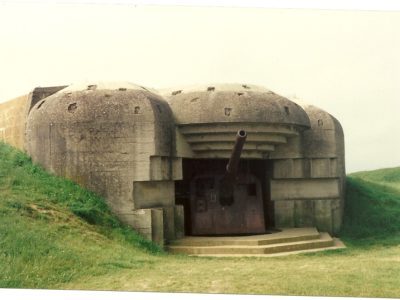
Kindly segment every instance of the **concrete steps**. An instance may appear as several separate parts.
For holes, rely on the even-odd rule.
[[[200,256],[262,256],[290,254],[322,250],[343,248],[344,246],[338,239],[334,239],[327,233],[320,233],[314,228],[291,228],[289,229],[284,229],[280,232],[268,234],[247,236],[215,237],[187,237],[173,241],[167,246],[167,250],[172,253],[177,253]]]

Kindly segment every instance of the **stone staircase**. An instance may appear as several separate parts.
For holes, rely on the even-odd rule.
[[[177,240],[172,241],[166,248],[169,252],[199,256],[271,256],[284,255],[333,249],[345,248],[344,244],[337,238],[333,238],[327,233],[319,233],[316,228],[287,228],[277,232],[268,234],[244,236],[228,236],[220,237],[214,236],[210,237],[202,236],[190,236]]]

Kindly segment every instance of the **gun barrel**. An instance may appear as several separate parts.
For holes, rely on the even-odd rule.
[[[233,178],[237,177],[236,176],[239,163],[240,157],[247,135],[246,131],[242,129],[241,129],[237,132],[235,144],[232,151],[230,159],[226,167],[227,176]]]

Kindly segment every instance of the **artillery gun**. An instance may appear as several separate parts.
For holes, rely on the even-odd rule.
[[[263,211],[262,189],[260,180],[252,174],[244,171],[240,169],[240,156],[247,137],[246,131],[242,129],[236,133],[236,140],[229,160],[224,169],[194,176],[190,185],[190,198],[192,221],[191,227],[193,235],[213,235],[261,233],[265,232],[265,225]]]
[[[247,137],[247,134],[245,130],[242,129],[237,132],[235,144],[232,150],[231,156],[227,165],[226,166],[226,173],[224,177],[220,180],[219,185],[219,201],[222,206],[228,206],[233,204],[234,198],[234,193],[235,185],[237,180],[239,163],[242,150]]]

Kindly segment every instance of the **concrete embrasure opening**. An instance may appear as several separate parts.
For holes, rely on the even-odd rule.
[[[226,177],[227,159],[183,159],[183,180],[175,182],[175,192],[176,204],[184,206],[185,235],[219,236],[224,235],[244,235],[269,233],[274,224],[274,217],[273,207],[270,196],[270,180],[272,173],[272,162],[267,160],[242,159],[239,164],[236,178],[232,180]]]

